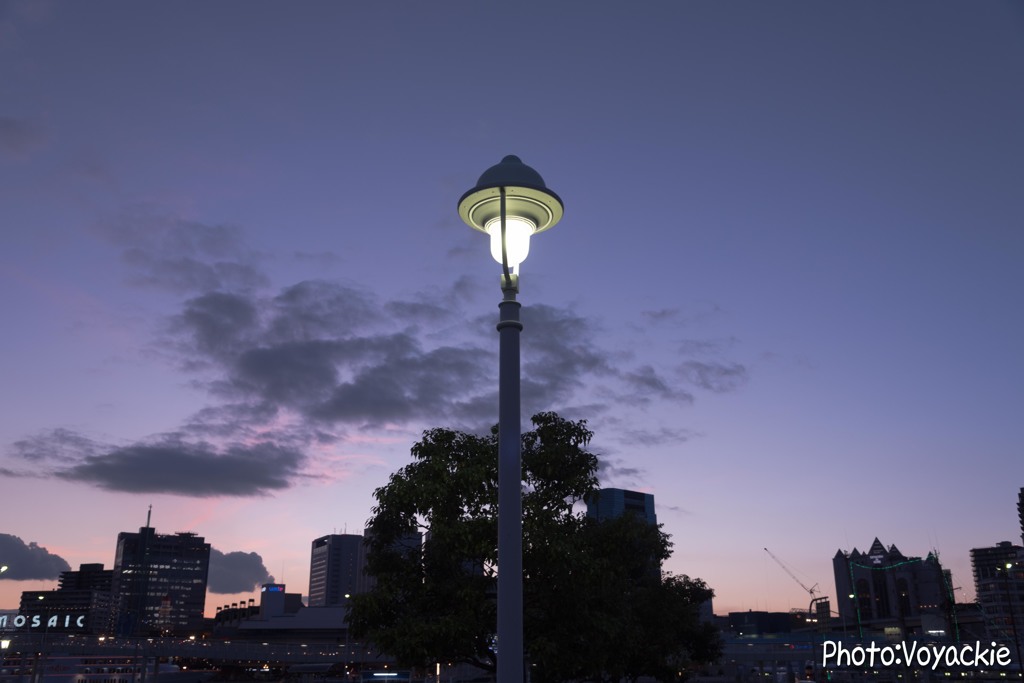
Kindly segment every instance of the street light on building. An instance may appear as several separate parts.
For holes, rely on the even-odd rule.
[[[540,174],[512,154],[483,173],[475,186],[461,197],[458,206],[460,216],[470,227],[490,235],[492,256],[502,267],[501,278],[502,300],[499,306],[499,375],[498,552],[497,607],[498,683],[519,683],[523,681],[523,622],[520,367],[519,337],[522,329],[516,297],[519,287],[519,266],[528,255],[531,236],[554,226],[562,218],[563,206],[560,198],[547,187]]]

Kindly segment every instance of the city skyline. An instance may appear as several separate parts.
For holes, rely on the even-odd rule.
[[[14,0],[0,6],[0,309],[5,316],[0,367],[0,491],[7,511],[0,530],[77,565],[112,561],[116,535],[142,526],[150,504],[160,533],[198,532],[251,583],[259,571],[301,593],[308,586],[309,542],[330,533],[362,533],[376,488],[405,463],[422,430],[442,426],[483,432],[496,422],[498,273],[485,238],[461,224],[455,204],[485,169],[512,153],[537,170],[566,203],[563,221],[534,239],[522,270],[523,416],[547,410],[590,423],[603,485],[654,494],[657,518],[676,545],[665,570],[704,579],[716,591],[715,612],[806,608],[807,594],[762,550],[767,547],[808,584],[833,592],[831,561],[837,549],[865,551],[876,537],[913,557],[935,551],[971,599],[970,548],[1017,540],[1024,394],[1024,229],[1024,10],[1014,3],[790,4],[655,2],[641,10],[609,3],[521,4],[515,12],[475,2],[438,7],[256,2],[78,5]],[[0,573],[0,608],[16,607],[19,594],[57,581],[19,581]],[[206,608],[254,595],[230,582],[212,587]]]

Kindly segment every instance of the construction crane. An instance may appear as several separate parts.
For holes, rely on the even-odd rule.
[[[827,602],[828,598],[824,596],[819,597],[815,594],[819,593],[817,582],[810,588],[802,581],[775,555],[768,548],[764,547],[765,552],[795,581],[810,595],[810,601],[808,611],[808,619],[815,614],[814,607],[816,603]]]

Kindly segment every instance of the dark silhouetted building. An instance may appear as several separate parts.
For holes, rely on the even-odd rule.
[[[1024,487],[1022,487],[1019,492],[1018,497],[1018,502],[1017,506],[1019,518],[1021,534],[1022,543],[1024,543]]]
[[[951,633],[950,620],[952,611],[950,576],[942,568],[936,556],[930,553],[926,558],[904,556],[894,545],[887,548],[876,538],[868,551],[864,554],[856,549],[849,553],[839,550],[833,559],[837,599],[841,618],[848,624],[855,624],[862,633],[884,633],[890,636],[919,635],[945,635]]]
[[[310,607],[345,606],[348,602],[347,597],[365,591],[365,549],[363,535],[333,534],[317,538],[312,542],[308,602]]]
[[[70,570],[60,573],[58,590],[22,592],[19,613],[28,617],[38,616],[48,631],[97,634],[104,634],[108,632],[111,610],[111,590],[112,570],[104,569],[102,564],[81,564],[78,571]]]
[[[114,632],[119,635],[187,635],[199,631],[203,624],[210,555],[210,545],[194,533],[157,534],[152,527],[145,526],[136,533],[122,532],[118,536],[112,581],[114,616]]]
[[[1024,617],[1024,547],[1015,545],[1008,541],[1003,541],[994,546],[971,549],[970,553],[977,601],[988,625],[990,637],[1013,643],[1024,626],[1021,621]]]
[[[756,611],[750,610],[746,612],[728,612],[728,629],[737,636],[752,636],[783,633],[789,633],[804,626],[804,620],[801,615],[790,613]]]
[[[620,517],[626,514],[635,514],[643,518],[651,524],[657,525],[653,495],[635,491],[613,488],[602,488],[586,499],[587,511],[587,516],[599,521]]]

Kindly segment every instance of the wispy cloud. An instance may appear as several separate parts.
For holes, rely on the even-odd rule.
[[[35,120],[0,116],[0,158],[21,159],[28,158],[31,154],[45,145],[49,137],[44,126]]]
[[[258,266],[259,254],[245,245],[241,229],[235,226],[218,224],[212,225],[185,219],[148,205],[136,205],[124,210],[118,216],[96,223],[94,233],[121,250],[122,259],[129,268],[130,281],[136,284],[165,288],[176,292],[245,291],[268,285],[268,279]]]
[[[698,387],[714,392],[720,393],[734,390],[747,381],[748,373],[744,365],[737,363],[705,362],[699,361],[687,361],[679,366],[678,370],[681,376]]]

